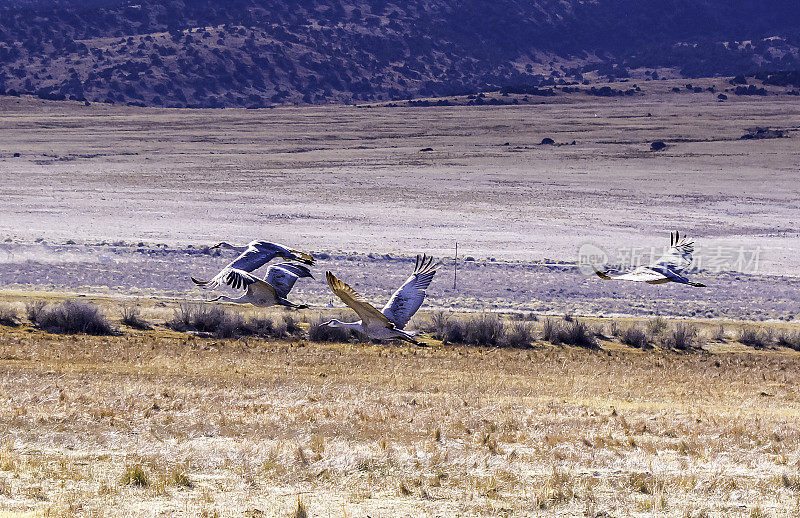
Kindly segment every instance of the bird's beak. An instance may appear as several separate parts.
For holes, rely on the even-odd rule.
[[[301,251],[297,250],[291,250],[289,251],[295,255],[293,259],[303,263],[310,266],[314,264],[314,260],[312,255],[306,252]]]

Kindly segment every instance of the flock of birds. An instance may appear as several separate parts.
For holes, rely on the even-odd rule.
[[[245,246],[237,247],[224,242],[210,248],[235,249],[240,255],[224,267],[212,279],[205,281],[191,278],[194,283],[204,288],[216,288],[224,284],[232,288],[245,291],[241,296],[234,298],[222,295],[210,300],[266,307],[280,305],[295,309],[303,309],[309,306],[290,302],[287,297],[297,280],[303,278],[314,278],[308,266],[313,266],[315,261],[311,254],[266,241],[254,241]],[[421,306],[439,264],[434,262],[432,257],[417,255],[414,271],[394,293],[383,309],[379,310],[367,301],[350,286],[336,277],[332,272],[326,270],[326,281],[332,292],[357,314],[360,320],[355,322],[343,322],[337,319],[332,319],[322,324],[329,327],[350,329],[376,340],[398,339],[424,346],[411,333],[403,329]],[[700,283],[692,282],[684,275],[692,263],[693,243],[676,232],[670,234],[670,247],[664,255],[647,266],[641,266],[621,275],[609,275],[608,270],[599,270],[593,266],[597,276],[605,280],[619,280],[658,284],[674,282],[696,287],[706,287]],[[252,273],[277,257],[283,258],[286,262],[270,265],[263,280]]]

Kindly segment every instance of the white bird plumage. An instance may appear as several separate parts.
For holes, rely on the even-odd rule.
[[[245,293],[241,297],[235,298],[220,296],[211,300],[245,304],[249,303],[263,308],[277,304],[300,309],[308,306],[290,303],[286,297],[298,278],[313,277],[307,267],[299,264],[288,262],[273,265],[268,268],[266,276],[263,280],[251,273],[276,257],[301,262],[313,266],[314,260],[311,254],[266,241],[252,241],[248,245],[239,247],[223,242],[213,246],[212,249],[216,248],[233,249],[241,254],[224,267],[210,280],[206,281],[190,278],[194,283],[205,288],[215,288],[224,284],[236,289],[244,289]]]
[[[247,303],[261,307],[268,307],[274,305],[281,305],[296,309],[304,309],[308,306],[295,304],[285,299],[299,277],[313,277],[306,266],[287,262],[272,265],[268,268],[266,277],[261,279],[251,273],[235,268],[230,269],[224,281],[227,285],[235,289],[244,289],[245,293],[236,299],[222,295],[209,301],[219,301],[243,304]]]
[[[671,233],[670,247],[664,255],[647,266],[640,266],[625,274],[612,276],[606,271],[601,271],[593,266],[595,273],[604,280],[620,280],[658,284],[670,282],[685,284],[695,287],[707,287],[701,283],[692,282],[683,274],[693,262],[692,254],[694,250],[694,244],[685,237],[681,238],[678,231]]]
[[[291,249],[281,245],[265,241],[252,241],[248,245],[240,247],[234,246],[224,242],[214,245],[211,249],[221,248],[230,249],[240,252],[239,256],[227,265],[209,281],[198,280],[192,277],[192,281],[203,287],[214,288],[227,283],[227,279],[231,271],[235,269],[250,273],[264,265],[276,257],[301,262],[308,265],[314,265],[314,260],[311,254],[302,251]]]
[[[425,345],[414,338],[414,334],[403,330],[406,325],[423,303],[427,290],[439,265],[433,263],[433,258],[417,255],[415,270],[400,288],[396,290],[384,308],[380,311],[368,302],[347,284],[338,279],[331,271],[326,272],[326,279],[330,288],[343,302],[357,313],[361,320],[357,322],[342,322],[334,318],[322,325],[331,327],[341,327],[355,330],[373,339],[400,339],[419,345]]]

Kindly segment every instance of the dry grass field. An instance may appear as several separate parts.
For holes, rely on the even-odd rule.
[[[532,322],[537,338],[529,349],[446,346],[428,336],[429,348],[363,343],[314,343],[302,338],[274,341],[256,339],[220,340],[164,330],[138,331],[119,324],[120,302],[113,299],[94,299],[124,335],[105,337],[48,334],[28,326],[0,327],[0,507],[15,516],[583,516],[793,516],[800,512],[800,399],[797,394],[800,354],[774,345],[758,351],[737,342],[743,323],[695,321],[702,349],[680,353],[657,348],[644,351],[621,345],[612,328],[634,325],[633,319],[585,319],[601,336],[597,350],[551,345],[538,337],[544,321]],[[157,325],[170,317],[178,304],[143,303],[141,316]],[[799,330],[796,324],[759,324],[758,330]],[[19,307],[25,296],[5,296],[6,307]],[[298,318],[313,318],[315,311],[297,313]],[[434,315],[421,314],[422,324]]]

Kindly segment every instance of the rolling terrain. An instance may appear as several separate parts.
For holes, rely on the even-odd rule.
[[[316,0],[309,2],[184,0],[127,2],[112,0],[85,2],[67,0],[34,2],[7,1],[0,4],[0,92],[35,94],[42,98],[167,107],[263,107],[286,104],[339,104],[485,92],[507,87],[549,87],[628,79],[639,81],[780,72],[800,69],[800,13],[792,0],[771,2],[704,0],[622,2],[617,0],[541,0],[391,2]],[[796,72],[791,80],[794,89],[800,87]]]

